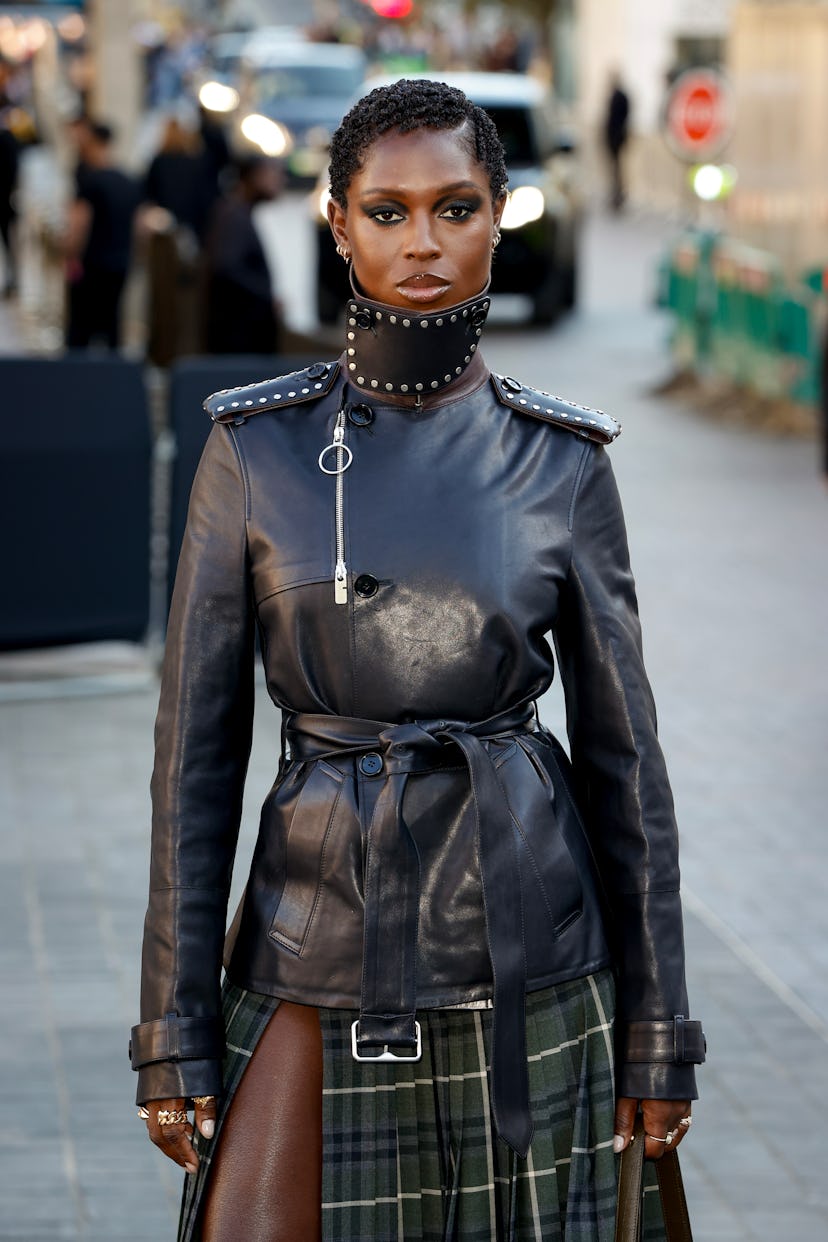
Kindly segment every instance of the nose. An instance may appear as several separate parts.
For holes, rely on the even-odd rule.
[[[409,217],[405,249],[406,257],[421,260],[434,257],[441,253],[435,230],[435,221],[429,211],[412,213]]]

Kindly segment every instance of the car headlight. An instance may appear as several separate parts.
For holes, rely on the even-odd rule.
[[[239,92],[231,86],[217,81],[207,81],[201,87],[198,94],[199,102],[206,110],[217,113],[230,113],[239,105]]]
[[[275,157],[283,157],[291,151],[293,146],[293,139],[288,129],[280,123],[260,114],[253,113],[245,117],[241,124],[241,132],[246,139],[260,148],[264,155]]]
[[[545,206],[545,200],[542,191],[536,186],[527,185],[516,187],[508,196],[500,222],[501,229],[510,230],[517,229],[540,218],[544,214]]]

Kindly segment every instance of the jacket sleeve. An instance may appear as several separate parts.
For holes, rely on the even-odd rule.
[[[643,661],[635,587],[630,567],[624,519],[609,459],[602,446],[586,444],[570,510],[571,562],[561,592],[555,637],[567,708],[567,726],[577,794],[604,886],[618,983],[617,1035],[619,1095],[637,1098],[696,1098],[694,1062],[705,1059],[700,1024],[688,1022],[682,919],[679,891],[678,842],[671,790],[657,733],[656,712]]]
[[[153,811],[150,889],[143,944],[140,1024],[132,1029],[131,1062],[139,1072],[137,1101],[219,1093],[224,1042],[220,1006],[220,969],[228,899],[252,732],[253,698],[253,612],[249,589],[244,472],[233,429],[216,426],[211,432],[195,478],[170,613],[155,736],[155,762],[151,784]]]

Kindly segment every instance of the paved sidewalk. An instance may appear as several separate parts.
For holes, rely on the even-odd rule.
[[[650,392],[664,372],[663,320],[641,300],[658,238],[651,221],[597,221],[590,230],[584,312],[550,335],[495,330],[485,350],[491,365],[540,382],[554,374],[556,391],[611,409],[625,426],[612,452],[624,497],[645,628],[645,646],[682,825],[692,1012],[704,1019],[711,1049],[694,1126],[682,1153],[697,1242],[774,1242],[827,1237],[828,933],[826,805],[828,801],[828,674],[824,648],[828,622],[828,491],[816,472],[817,446],[719,425]],[[152,726],[157,690],[139,659],[132,677],[110,667],[99,681],[87,674],[61,688],[52,680],[37,698],[27,669],[10,682],[8,658],[0,658],[0,970],[4,1000],[0,1025],[0,1238],[5,1242],[157,1242],[172,1237],[180,1182],[176,1170],[149,1146],[134,1113],[125,1039],[137,1012],[137,969],[146,884]],[[259,806],[273,778],[279,724],[261,689],[236,888],[242,884]],[[559,728],[562,704],[553,688],[544,713]]]

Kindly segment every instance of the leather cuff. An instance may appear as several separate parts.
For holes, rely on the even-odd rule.
[[[706,1060],[706,1041],[700,1021],[686,1019],[683,1015],[675,1015],[671,1021],[639,1021],[631,1022],[622,1027],[619,1054],[621,1060],[628,1063],[648,1062],[653,1063],[670,1063],[674,1065],[701,1064]]]
[[[217,1017],[181,1017],[173,1012],[160,1019],[141,1023],[132,1028],[129,1050],[133,1070],[137,1070],[146,1065],[158,1062],[169,1061],[222,1059],[225,1047],[223,1022]]]

